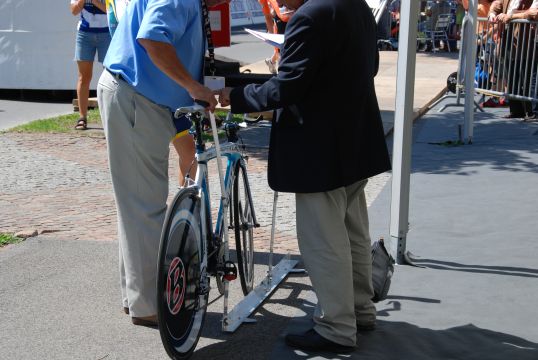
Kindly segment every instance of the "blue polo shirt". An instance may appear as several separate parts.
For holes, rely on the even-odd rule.
[[[186,69],[194,79],[202,82],[203,76],[203,58],[205,51],[205,47],[200,0],[132,0],[117,28],[111,42],[103,65],[112,72],[121,74],[124,80],[134,87],[136,91],[156,103],[167,107],[172,111],[182,106],[189,106],[193,104],[193,100],[185,89],[171,79],[155,66],[142,46],[138,43],[136,39],[147,39],[171,44],[176,50],[176,54]]]

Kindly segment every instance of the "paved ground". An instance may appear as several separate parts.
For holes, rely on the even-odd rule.
[[[157,332],[150,330],[131,327],[125,316],[116,310],[119,297],[117,282],[117,249],[114,205],[106,159],[106,147],[102,132],[98,129],[84,134],[0,134],[0,232],[13,232],[26,229],[37,230],[42,234],[21,244],[0,249],[0,322],[8,335],[1,347],[0,358],[32,359],[38,354],[51,359],[156,359],[165,357]],[[275,343],[279,343],[289,318],[309,311],[304,299],[311,301],[312,295],[307,277],[294,277],[287,282],[255,316],[262,321],[251,332],[249,327],[243,327],[234,335],[222,335],[218,325],[221,302],[217,301],[212,305],[203,337],[198,347],[197,358],[206,359],[269,358]],[[266,263],[273,195],[266,182],[266,150],[269,128],[253,127],[242,132],[246,143],[257,147],[247,147],[249,176],[255,196],[257,216],[262,226],[255,234],[259,263]],[[275,252],[279,254],[297,254],[293,198],[290,194],[281,194],[278,207]],[[382,53],[382,67],[378,78],[389,84],[394,84],[394,60],[394,53]],[[383,174],[371,180],[367,188],[368,204],[372,203],[390,178],[390,174]],[[390,130],[394,101],[385,97],[388,91],[378,91],[381,105],[387,117],[386,130]],[[417,87],[417,92],[430,97],[442,90],[446,77],[437,75],[433,88]],[[177,155],[171,150],[170,177],[175,180],[177,171]],[[441,60],[438,74],[448,71],[446,64],[455,64],[455,60]],[[437,63],[430,57],[424,57],[429,67]],[[257,277],[262,278],[265,270],[259,267]],[[177,190],[173,181],[170,186],[171,195]],[[237,301],[239,296],[236,288],[232,301]],[[215,169],[211,168],[212,178],[216,180]],[[22,339],[32,339],[30,345]]]
[[[430,113],[415,128],[410,220],[411,226],[407,247],[423,257],[420,261],[425,268],[397,267],[389,298],[377,305],[380,328],[372,334],[359,334],[359,350],[345,358],[354,359],[458,359],[533,360],[538,358],[537,312],[531,304],[537,295],[535,285],[537,248],[533,236],[536,232],[535,180],[538,163],[536,148],[537,125],[498,119],[502,109],[479,115],[474,145],[452,148],[431,144],[455,139],[462,109],[451,108],[446,114]],[[51,224],[64,224],[60,232],[39,236],[0,250],[0,326],[4,331],[0,348],[0,359],[166,359],[157,331],[133,326],[120,310],[117,277],[117,242],[112,239],[113,224],[95,218],[114,210],[110,194],[103,157],[104,145],[101,138],[85,138],[48,142],[45,136],[33,139],[3,134],[1,146],[11,155],[0,159],[0,174],[11,173],[11,177],[2,178],[1,182],[10,193],[2,190],[0,208],[2,221],[32,214]],[[286,332],[305,329],[316,300],[306,276],[293,276],[255,313],[256,325],[244,325],[233,335],[221,333],[219,324],[222,302],[213,291],[206,323],[194,359],[331,359],[344,357],[295,352],[284,346],[283,337]],[[372,236],[387,235],[390,187],[379,185],[381,191],[370,208]],[[293,223],[292,199],[282,198],[279,223]],[[258,280],[264,275],[267,253],[263,248],[256,255]],[[263,166],[263,155],[253,153],[249,168],[255,175]],[[14,191],[26,189],[26,196],[4,202]],[[279,228],[279,240],[292,235],[292,228]],[[231,303],[238,302],[240,294],[235,283]],[[73,228],[86,229],[86,236],[77,238]],[[254,197],[271,196],[257,188]],[[277,252],[287,253],[287,246],[281,246]]]
[[[0,224],[0,232],[15,232],[23,230],[35,230],[51,234],[56,238],[94,240],[112,240],[116,238],[115,211],[106,159],[106,147],[102,130],[97,129],[84,136],[77,134],[23,134],[7,133],[0,136],[0,145],[3,150],[0,154],[0,182],[4,185],[0,191],[0,218],[6,219]],[[456,66],[452,54],[437,55],[419,54],[417,58],[417,80],[415,105],[422,108],[445,87],[444,73],[451,72],[450,66]],[[256,204],[258,215],[262,225],[257,235],[259,249],[266,249],[270,226],[272,195],[266,184],[266,149],[250,148],[249,176],[259,199]],[[395,92],[386,89],[394,89],[396,58],[397,52],[381,52],[381,66],[376,81],[386,134],[392,129]],[[278,234],[277,251],[296,253],[294,222],[294,209],[286,204],[293,200],[290,194],[281,194],[282,209],[277,214]],[[42,117],[36,114],[36,104],[5,101],[1,100],[0,105],[8,109],[0,115],[0,120],[8,124],[11,115],[19,121],[27,121]],[[267,146],[269,127],[253,127],[242,133],[247,143],[262,147]],[[386,174],[371,181],[367,189],[369,201],[373,200],[388,178]],[[177,171],[177,156],[171,148],[170,173],[173,179]],[[246,66],[254,72],[267,72],[263,61]],[[53,104],[50,111],[62,111],[66,104]],[[169,187],[172,195],[176,188],[173,181]],[[430,79],[428,87],[423,84],[428,75]],[[248,38],[237,42],[242,45]],[[444,75],[435,77],[435,73]]]

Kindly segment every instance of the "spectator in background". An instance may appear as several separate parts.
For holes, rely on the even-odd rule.
[[[81,15],[77,27],[75,58],[78,68],[77,96],[80,117],[75,126],[75,130],[87,130],[87,115],[88,107],[89,89],[93,71],[93,61],[97,52],[98,60],[102,64],[110,42],[110,36],[107,21],[105,0],[71,0],[70,7],[72,14],[76,16]]]
[[[490,11],[491,4],[492,4],[494,0],[478,0],[477,11],[477,17],[480,18],[487,18]],[[481,34],[483,32],[485,24],[479,23],[477,27],[477,34]],[[469,0],[461,0],[463,6],[466,12],[468,11],[469,7]]]
[[[273,21],[273,29],[272,33],[284,34],[287,22],[289,21],[294,12],[294,11],[287,8],[283,5],[280,5],[277,0],[265,0],[270,7],[270,11]],[[272,58],[264,60],[272,74],[277,74],[278,62],[280,58],[280,49],[275,47],[275,52]]]
[[[507,23],[514,19],[532,19],[536,17],[534,10],[528,11],[532,8],[537,9],[536,0],[495,0],[491,5],[488,17],[489,21]],[[536,116],[532,110],[532,103],[529,101],[510,99],[509,104],[510,113],[502,117],[509,119],[514,118],[536,119]],[[507,79],[519,79],[527,74],[527,81],[519,82],[513,88],[518,94],[526,93],[527,89],[523,84],[530,83],[530,76],[532,75],[530,69],[521,69],[517,66],[508,66],[509,71]],[[505,28],[502,37],[508,40],[509,33],[515,43],[524,51],[531,43],[536,47],[534,37],[528,38],[524,38],[523,32],[519,31],[508,32]],[[508,58],[507,54],[500,55],[504,57],[505,62],[509,63],[519,61],[515,57],[518,52],[510,51],[511,58]],[[531,65],[529,60],[526,65]]]
[[[274,23],[273,16],[269,5],[268,0],[258,0],[262,8],[262,12],[264,16],[267,30],[268,33],[275,33]],[[274,47],[273,55],[269,58],[265,58],[265,62],[269,69],[272,74],[276,74],[276,65],[279,59],[279,51],[278,47]]]
[[[527,10],[514,10],[509,18],[511,20],[516,20],[518,19],[534,21],[538,21],[538,0],[534,0],[530,6]],[[536,66],[533,73],[530,67],[532,66],[530,60],[527,64],[527,79],[530,84],[531,89],[531,94],[534,94],[535,88],[537,86],[536,81],[537,81]],[[534,111],[530,111],[528,104],[524,106],[526,106],[528,111],[525,117],[524,121],[529,122],[533,122],[538,120],[537,111],[538,113],[538,104],[535,105]],[[535,46],[529,49],[528,54],[538,54],[538,50],[536,41],[534,37],[534,33],[532,31],[527,39],[530,43],[526,46]],[[523,88],[525,94],[528,90],[528,88]],[[506,22],[506,17],[504,17],[504,18]]]
[[[457,4],[455,12],[455,22],[451,36],[453,38],[459,40],[461,37],[461,29],[466,10],[463,5],[462,2],[465,0],[457,0],[456,2]]]
[[[397,39],[399,35],[399,29],[400,11],[401,1],[399,0],[393,0],[390,4],[388,8],[390,12],[391,16],[391,38],[395,38]]]
[[[106,0],[106,6],[108,22],[110,33],[112,37],[118,25],[119,21],[123,15],[128,4],[129,4],[130,0]]]

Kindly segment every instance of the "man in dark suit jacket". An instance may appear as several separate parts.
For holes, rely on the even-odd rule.
[[[221,105],[231,104],[232,113],[240,113],[277,109],[271,132],[268,169],[269,186],[276,191],[296,193],[298,246],[319,301],[314,316],[314,328],[303,334],[289,335],[285,339],[288,345],[306,350],[344,352],[354,351],[357,329],[373,329],[375,325],[375,308],[372,302],[370,239],[364,189],[368,177],[390,170],[390,163],[374,86],[374,77],[377,72],[379,60],[376,41],[376,24],[370,9],[364,0],[282,0],[278,0],[291,9],[298,9],[287,26],[278,75],[263,84],[223,89],[220,93]]]

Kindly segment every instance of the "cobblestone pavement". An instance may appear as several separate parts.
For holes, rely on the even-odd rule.
[[[115,240],[117,235],[116,224],[116,212],[108,169],[105,140],[101,131],[95,131],[89,137],[76,134],[32,134],[10,133],[0,134],[0,232],[12,233],[23,230],[37,230],[40,234],[53,233],[54,238],[89,240]],[[248,165],[248,175],[255,202],[255,210],[261,227],[255,231],[255,249],[262,252],[268,251],[271,228],[273,193],[268,187],[266,176],[268,128],[250,128],[242,133],[247,145]],[[295,227],[295,207],[293,194],[279,193],[275,238],[275,252],[298,254]],[[382,174],[370,180],[366,190],[369,205],[389,179],[390,174]],[[171,147],[170,169],[170,200],[177,190],[177,171],[178,157]],[[211,188],[218,191],[218,179],[215,163],[210,168]],[[212,199],[219,199],[214,194]]]

